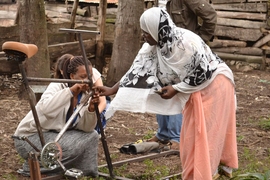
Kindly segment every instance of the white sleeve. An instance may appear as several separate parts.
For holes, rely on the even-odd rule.
[[[65,87],[63,83],[50,83],[50,84],[46,90],[41,97],[37,105],[38,107],[41,111],[46,117],[48,119],[52,119],[58,115],[62,110],[63,112],[63,108],[70,104],[70,100],[73,96],[69,88],[70,87]]]
[[[88,132],[93,131],[97,123],[97,117],[95,113],[96,112],[89,112],[88,109],[86,109],[83,116],[78,123],[76,127],[76,129],[79,129],[83,131]]]

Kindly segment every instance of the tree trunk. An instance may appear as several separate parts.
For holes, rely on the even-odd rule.
[[[139,19],[144,10],[144,0],[119,0],[118,5],[118,9],[116,22],[115,27],[115,37],[113,46],[113,50],[111,59],[107,78],[106,85],[111,86],[118,82],[130,67],[132,63],[140,48],[141,31],[140,26]]]
[[[48,50],[47,29],[46,19],[45,15],[45,11],[44,0],[20,0],[19,3],[20,8],[19,9],[19,16],[20,22],[19,20],[20,30],[20,42],[24,43],[35,44],[38,48],[38,53],[31,58],[26,60],[26,70],[27,76],[36,77],[41,77],[48,78],[50,74],[50,63]]]

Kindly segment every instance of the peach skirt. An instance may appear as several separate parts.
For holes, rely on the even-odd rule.
[[[183,111],[183,121],[180,139],[180,154],[183,173],[182,178],[185,180],[211,180],[213,175],[217,169],[219,164],[221,163],[232,168],[238,168],[237,142],[236,141],[236,113],[235,92],[234,87],[230,80],[223,75],[218,75],[210,85],[204,89],[191,95]]]

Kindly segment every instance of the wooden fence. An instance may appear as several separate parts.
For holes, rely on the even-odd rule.
[[[269,43],[270,37],[268,28],[269,22],[268,18],[269,6],[269,0],[212,0],[212,5],[217,12],[218,17],[217,22],[217,26],[215,32],[215,39],[210,44],[210,46],[214,52],[216,52],[222,59],[243,61],[251,63],[257,63],[261,64],[261,69],[265,69],[269,62],[268,56],[270,47],[268,41]]]

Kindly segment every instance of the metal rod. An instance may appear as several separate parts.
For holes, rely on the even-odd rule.
[[[89,66],[86,65],[88,64],[87,61],[88,61],[85,50],[83,43],[82,37],[80,33],[78,35],[77,33],[79,40],[80,48],[81,48],[84,61],[86,71],[88,76],[88,80],[90,81],[89,84],[91,90],[92,90],[93,84],[92,79],[92,75],[90,73]]]
[[[104,133],[103,126],[101,121],[100,114],[99,110],[98,105],[96,102],[94,105],[95,106],[95,110],[97,118],[97,123],[99,127],[101,136],[101,139],[105,155],[109,171],[111,177],[113,178],[114,176],[113,172],[113,168],[110,156],[109,150],[107,145],[106,138]],[[87,60],[88,62],[86,55],[85,49],[83,45],[83,42],[81,34],[79,32],[78,36],[79,42],[82,52],[84,60],[85,66],[86,72],[87,70],[88,80],[92,81],[89,84],[90,89],[92,90],[93,84],[92,79],[92,75],[90,73],[89,66],[87,66]]]
[[[127,177],[114,176],[114,180],[133,180],[135,179],[125,178]],[[110,178],[110,175],[106,174],[107,173],[98,172],[98,173],[100,177],[103,177],[108,178],[106,177]]]
[[[81,100],[81,102],[76,109],[69,119],[66,123],[65,125],[58,134],[56,138],[55,137],[55,142],[58,142],[59,140],[67,129],[68,129],[72,122],[74,118],[75,118],[82,108],[88,101],[91,96],[92,96],[93,92],[92,91],[84,97],[85,98]]]
[[[14,140],[15,138],[19,140],[24,140],[25,141],[31,146],[38,152],[40,152],[40,151],[31,141],[30,143],[29,139],[25,136],[20,137],[22,136],[17,136],[13,135],[11,136]]]
[[[32,112],[36,126],[41,143],[42,147],[44,147],[45,143],[45,142],[42,131],[40,123],[35,106],[34,100],[34,96],[33,98],[32,95],[27,78],[26,73],[24,69],[24,67],[21,61],[19,64],[19,68],[23,78],[23,83],[27,92],[29,97],[29,101]]]
[[[48,78],[39,78],[31,77],[27,77],[27,80],[30,82],[34,81],[35,82],[54,82],[69,83],[84,83],[89,84],[90,81],[88,80],[78,80],[64,79]]]
[[[97,117],[97,123],[99,127],[101,136],[101,139],[105,155],[107,163],[107,164],[109,171],[111,177],[114,178],[115,176],[113,172],[113,167],[112,162],[110,156],[109,150],[107,144],[106,138],[103,127],[101,120],[99,111],[98,106],[98,104],[97,103],[93,104],[95,105],[95,109]]]
[[[139,162],[143,161],[147,159],[152,159],[160,157],[168,156],[173,155],[178,155],[179,157],[179,151],[175,150],[168,150],[170,151],[166,151],[159,153],[150,154],[138,157],[128,159],[119,161],[113,163],[114,166],[118,167],[123,165],[124,164],[128,163]],[[108,166],[105,164],[101,165],[99,165],[98,168],[102,168]]]
[[[74,29],[60,28],[59,31],[64,31],[74,33],[79,33],[77,34],[84,33],[91,33],[100,34],[100,32],[98,31],[94,31],[84,30]]]

